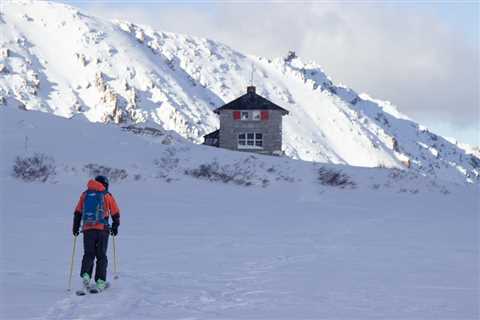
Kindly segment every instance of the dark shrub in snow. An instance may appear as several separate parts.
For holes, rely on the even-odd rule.
[[[89,176],[93,177],[99,175],[103,175],[107,177],[111,182],[115,182],[123,180],[127,178],[128,176],[127,171],[123,169],[114,168],[108,167],[102,165],[94,164],[88,164],[84,166],[84,169],[88,171]]]
[[[257,157],[253,155],[247,155],[247,156],[232,163],[222,164],[215,160],[211,162],[202,164],[195,168],[183,170],[185,174],[196,178],[215,182],[232,183],[243,186],[255,186],[268,187],[273,181],[294,182],[295,178],[289,173],[289,169],[281,166],[269,166],[268,163],[261,160]]]
[[[48,178],[56,174],[55,165],[53,158],[41,153],[37,153],[32,156],[28,157],[23,157],[17,156],[13,168],[13,175],[14,177],[24,181],[29,182],[37,181],[46,182]]]
[[[160,159],[154,159],[153,163],[158,169],[157,178],[164,179],[168,182],[175,180],[175,174],[181,160],[176,156],[176,150],[173,148],[168,148]]]
[[[417,178],[417,176],[413,173],[406,170],[402,170],[397,168],[393,168],[389,170],[388,178],[389,176],[389,178],[397,181],[409,178],[411,180]]]
[[[318,170],[318,179],[322,185],[333,186],[343,188],[347,188],[347,187],[351,188],[355,187],[355,183],[351,179],[351,177],[337,170],[324,168],[323,167]]]
[[[232,182],[239,185],[249,186],[253,184],[251,180],[253,174],[247,171],[249,170],[244,170],[238,166],[220,166],[217,161],[213,161],[212,163],[202,164],[197,168],[185,170],[185,174],[199,179],[204,179],[210,181],[227,183]]]
[[[217,162],[215,162],[208,164],[201,164],[198,168],[185,170],[185,174],[192,176],[192,177],[204,179],[212,181],[221,181],[226,183],[232,180],[232,177],[230,177],[221,171],[219,166]]]

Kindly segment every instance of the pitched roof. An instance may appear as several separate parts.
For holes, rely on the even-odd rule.
[[[219,132],[220,130],[218,129],[210,133],[203,136],[206,139],[213,139],[217,138],[218,140],[219,136]]]
[[[285,115],[289,113],[289,111],[277,105],[263,97],[255,93],[255,86],[248,86],[247,89],[247,93],[232,101],[214,110],[215,113],[219,114],[220,111],[225,110],[277,110],[282,112],[282,115]]]

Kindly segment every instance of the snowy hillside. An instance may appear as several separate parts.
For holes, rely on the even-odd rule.
[[[2,4],[0,15],[0,105],[47,112],[66,117],[83,114],[92,122],[110,122],[126,125],[144,123],[165,130],[172,130],[194,142],[202,142],[202,136],[218,128],[218,119],[212,110],[244,93],[254,64],[254,81],[258,93],[290,111],[284,125],[284,148],[288,156],[298,159],[370,167],[407,167],[416,172],[455,181],[479,181],[480,160],[460,147],[433,133],[402,115],[390,103],[373,99],[365,94],[359,95],[350,89],[334,84],[316,63],[304,63],[292,53],[283,58],[270,59],[246,55],[215,41],[154,30],[122,21],[111,22],[86,15],[69,6],[52,2],[10,1]]]
[[[122,128],[115,125],[93,124],[82,118],[64,119],[32,110],[28,112],[8,107],[0,109],[1,128],[2,162],[0,169],[0,176],[5,177],[13,176],[12,170],[17,158],[43,158],[45,164],[53,168],[43,179],[25,177],[25,182],[40,181],[59,182],[65,177],[86,179],[101,172],[118,182],[139,182],[147,180],[157,180],[169,182],[188,181],[192,179],[208,180],[236,185],[266,188],[288,185],[298,185],[308,197],[309,186],[313,183],[337,186],[343,189],[376,190],[380,189],[384,192],[416,194],[424,192],[447,195],[463,184],[425,177],[414,172],[398,169],[352,167],[352,166],[306,162],[287,158],[256,155],[231,151],[192,144],[180,137],[146,128]],[[467,184],[466,189],[476,190],[476,186]],[[339,173],[338,177],[329,175]]]
[[[426,178],[405,170],[376,168],[357,168],[341,165],[323,165],[284,158],[253,155],[195,145],[177,137],[150,130],[131,132],[114,125],[93,124],[81,117],[65,119],[45,113],[6,107],[0,110],[0,318],[5,319],[260,319],[317,319],[321,318],[382,319],[473,319],[478,318],[478,213],[478,185],[458,184]],[[73,244],[71,230],[73,208],[88,179],[98,173],[107,174],[122,212],[122,223],[117,241],[119,280],[113,280],[112,244],[109,249],[111,287],[99,298],[93,296],[79,297],[67,292],[69,261]],[[75,259],[74,288],[80,287],[79,265],[83,248],[79,240]]]

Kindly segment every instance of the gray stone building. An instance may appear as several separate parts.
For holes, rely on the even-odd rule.
[[[219,115],[220,123],[220,129],[208,134],[204,136],[204,144],[217,147],[233,150],[252,152],[264,154],[277,155],[282,154],[282,117],[288,114],[288,111],[257,94],[254,86],[248,86],[246,94],[214,110],[215,113]]]

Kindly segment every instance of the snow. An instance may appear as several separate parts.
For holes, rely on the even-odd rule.
[[[327,318],[372,319],[479,319],[479,188],[480,164],[478,148],[440,137],[401,113],[393,104],[333,83],[316,62],[304,62],[291,52],[286,58],[269,59],[245,54],[212,40],[164,32],[122,21],[107,21],[83,14],[73,7],[48,1],[13,1],[1,4],[0,27],[0,319],[312,319]],[[100,172],[107,174],[123,216],[117,243],[119,280],[113,279],[113,249],[109,247],[109,278],[113,287],[97,296],[78,297],[66,291],[73,239],[71,231],[73,209],[88,179]],[[268,157],[198,145],[203,134],[218,128],[218,119],[212,110],[242,94],[249,83],[253,63],[256,92],[291,111],[284,121],[284,148],[288,157]],[[50,176],[29,183],[14,176],[14,164],[37,157],[50,165]],[[79,268],[83,248],[80,236],[75,257],[74,288],[80,287]]]
[[[163,136],[134,135],[114,125],[91,124],[83,119],[63,119],[39,112],[2,108],[0,112],[0,133],[2,150],[0,160],[1,211],[0,314],[4,319],[252,319],[370,318],[436,319],[441,318],[478,319],[478,217],[480,210],[477,186],[430,179],[405,171],[316,164],[277,157],[258,156],[194,145],[178,137],[169,145],[162,144]],[[91,162],[127,170],[128,178],[111,183],[111,191],[117,199],[122,213],[122,224],[116,241],[120,279],[113,280],[113,250],[109,248],[111,288],[98,296],[79,297],[67,292],[69,264],[73,241],[71,234],[72,212],[89,176],[85,166]],[[12,177],[12,167],[16,156],[29,156],[40,151],[54,159],[57,173],[45,182],[26,183]],[[252,187],[193,178],[184,171],[216,160],[222,166],[241,165],[242,170],[253,170]],[[339,170],[350,177],[357,185],[343,189],[318,183],[316,171],[320,167]],[[75,260],[74,288],[80,286],[79,269],[82,247],[80,240]],[[269,185],[255,184],[265,178],[269,178]]]
[[[8,72],[2,71],[0,79],[0,106],[12,106],[51,113],[65,117],[81,114],[93,122],[129,124],[154,123],[165,130],[170,130],[195,143],[203,142],[202,136],[219,128],[219,120],[212,110],[243,94],[249,84],[253,63],[254,81],[258,93],[290,111],[284,119],[284,148],[288,157],[309,161],[369,167],[388,167],[405,168],[405,158],[411,170],[421,174],[462,182],[468,181],[476,183],[480,180],[480,170],[472,156],[478,158],[478,153],[469,153],[461,144],[453,143],[430,132],[401,113],[392,103],[376,99],[367,94],[357,94],[353,89],[334,84],[318,63],[305,61],[290,52],[287,57],[271,59],[245,54],[213,40],[154,30],[150,26],[136,25],[126,21],[108,21],[82,13],[74,7],[50,1],[7,1],[2,8],[0,26],[2,52],[0,63]],[[430,148],[419,148],[419,143],[426,143]]]
[[[429,319],[442,318],[473,319],[478,317],[478,249],[476,244],[478,215],[471,197],[456,196],[456,200],[428,196],[418,202],[397,196],[391,197],[383,195],[375,198],[376,206],[366,205],[360,195],[331,193],[309,201],[302,200],[302,195],[289,190],[288,197],[280,197],[277,193],[209,185],[146,183],[111,186],[122,207],[122,226],[116,244],[118,249],[120,278],[112,281],[112,288],[100,298],[90,296],[79,298],[65,292],[72,242],[70,231],[72,205],[83,186],[71,182],[47,187],[12,183],[6,193],[7,199],[23,192],[33,195],[20,203],[7,200],[3,212],[14,211],[23,213],[21,217],[10,215],[3,218],[9,229],[2,231],[5,248],[16,246],[22,250],[6,249],[2,264],[2,294],[1,311],[5,319],[166,319],[188,317],[199,319],[227,318],[232,319],[382,318]],[[56,209],[40,214],[35,211],[49,205],[51,194],[55,194]],[[232,206],[240,197],[248,199],[242,206]],[[80,251],[76,256],[75,277],[79,271]],[[110,273],[112,269],[112,247],[109,247]],[[75,278],[74,284],[80,286],[80,278]],[[203,188],[208,188],[208,192],[198,192]],[[223,200],[219,203],[218,196],[220,192]]]

